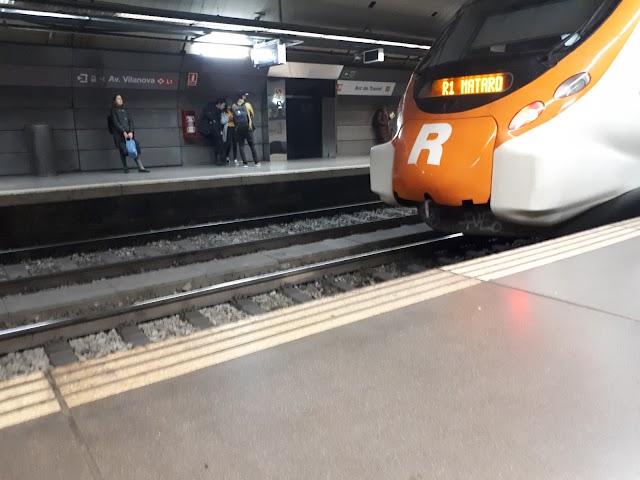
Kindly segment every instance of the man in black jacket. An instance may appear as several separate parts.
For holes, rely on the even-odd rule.
[[[222,115],[226,115],[226,101],[220,98],[212,102],[208,103],[203,109],[202,117],[203,124],[200,129],[200,133],[210,139],[213,148],[214,156],[214,163],[218,165],[223,165],[224,146],[222,132],[223,132]]]
[[[127,158],[128,154],[126,146],[126,140],[134,139],[138,156],[134,159],[138,167],[138,172],[150,172],[143,165],[140,158],[141,150],[138,140],[134,138],[135,127],[133,119],[130,114],[124,107],[123,99],[121,95],[116,95],[113,100],[110,119],[111,119],[111,129],[115,144],[118,148],[125,174],[129,172],[127,165]]]

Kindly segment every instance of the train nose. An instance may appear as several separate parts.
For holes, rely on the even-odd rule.
[[[463,202],[470,201],[476,204],[486,204],[490,200],[493,155],[498,125],[492,117],[479,117],[435,122],[422,123],[415,120],[406,122],[395,141],[395,152],[393,178],[393,188],[400,198],[422,202],[427,196],[440,205],[461,206]]]

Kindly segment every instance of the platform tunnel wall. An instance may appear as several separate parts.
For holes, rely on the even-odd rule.
[[[175,55],[109,51],[47,46],[0,44],[0,175],[30,174],[30,155],[25,133],[25,125],[42,122],[53,126],[58,172],[109,170],[121,167],[118,153],[108,132],[106,119],[113,95],[121,92],[136,124],[137,136],[142,146],[145,164],[151,167],[190,165],[206,165],[212,163],[211,148],[204,137],[186,140],[182,134],[182,109],[194,109],[199,113],[205,103],[219,97],[232,98],[238,90],[248,90],[256,115],[256,147],[259,157],[263,158],[267,145],[263,115],[266,99],[266,71],[254,69],[249,61],[217,60],[188,55]],[[174,78],[180,83],[174,89],[122,88],[79,86],[75,78],[79,71],[134,73],[158,72]],[[197,87],[186,85],[189,72],[199,73]]]
[[[267,114],[267,69],[255,69],[249,60],[221,60],[189,55],[126,52],[69,47],[0,43],[0,176],[30,174],[31,162],[25,131],[27,124],[47,123],[53,128],[57,171],[61,173],[77,171],[101,171],[121,168],[118,152],[107,130],[106,120],[113,95],[121,92],[135,120],[137,135],[142,147],[145,165],[150,167],[212,165],[212,150],[206,138],[185,139],[182,134],[182,109],[194,109],[199,113],[205,103],[219,97],[230,99],[240,90],[248,91],[256,114],[256,149],[260,160],[269,160],[269,143]],[[377,68],[350,68],[357,81],[391,81],[396,84],[392,95],[384,97],[338,95],[335,101],[335,136],[331,136],[337,156],[366,156],[374,142],[371,121],[376,108],[386,104],[395,109],[407,83],[410,72]],[[155,74],[171,77],[177,82],[173,88],[101,87],[79,82],[78,75],[86,72],[150,75]],[[198,73],[197,86],[188,86],[188,75],[191,71]]]

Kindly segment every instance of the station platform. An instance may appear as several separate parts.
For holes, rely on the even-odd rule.
[[[392,281],[186,337],[0,384],[0,477],[8,480],[29,478],[119,480],[197,478],[234,479],[279,478],[453,479],[540,478],[567,479],[640,478],[640,307],[639,286],[640,220],[632,220]]]
[[[84,172],[64,174],[52,177],[14,176],[0,177],[0,207],[23,205],[53,203],[134,195],[251,185],[275,182],[297,181],[365,175],[369,175],[369,157],[344,157],[336,158],[264,162],[258,168],[251,162],[248,169],[232,164],[227,166],[169,167],[153,168],[150,173],[141,174],[134,168],[127,175],[121,170],[98,172]]]
[[[71,242],[106,236],[138,233],[144,231],[306,210],[336,207],[343,205],[380,200],[370,190],[369,157],[341,157],[343,158],[263,162],[259,167],[250,162],[247,169],[243,165],[153,168],[149,173],[114,171],[66,174],[53,177],[0,177],[0,249],[20,248],[35,245]]]

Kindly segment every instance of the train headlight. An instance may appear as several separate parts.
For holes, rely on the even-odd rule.
[[[515,116],[511,122],[509,126],[509,131],[514,131],[520,129],[536,120],[545,109],[545,103],[537,101],[526,106],[519,112]]]
[[[582,72],[571,77],[564,81],[556,90],[553,97],[557,100],[559,99],[568,97],[577,93],[584,89],[590,82],[591,78],[587,72]]]

